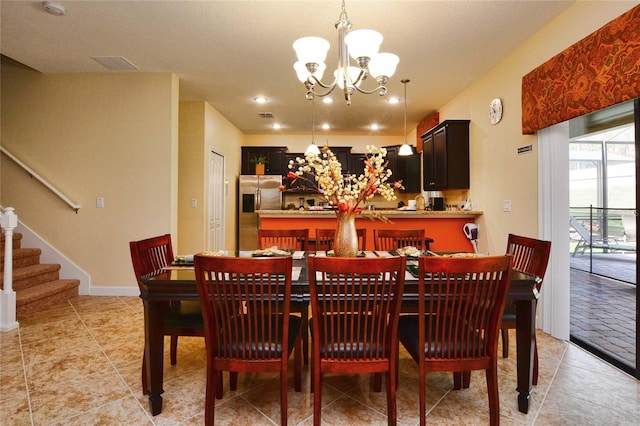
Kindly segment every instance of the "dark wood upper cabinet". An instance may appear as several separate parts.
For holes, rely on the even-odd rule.
[[[402,156],[398,155],[400,145],[385,147],[387,154],[386,158],[388,162],[388,168],[393,172],[389,182],[395,182],[401,180],[404,187],[405,188],[399,192],[414,193],[419,193],[421,189],[420,186],[420,156],[412,146],[413,155],[409,156]]]
[[[251,162],[251,159],[255,157],[266,157],[268,161],[265,166],[265,174],[274,175],[286,175],[288,171],[286,153],[288,147],[272,147],[246,146],[241,148],[241,174],[246,175],[251,175],[255,174],[255,164]]]
[[[337,158],[341,165],[343,176],[355,172],[351,170],[351,163],[350,159],[351,155],[351,147],[334,146],[329,148]]]
[[[446,120],[421,136],[423,143],[423,187],[425,191],[434,190],[457,189],[468,189],[470,185],[469,166],[469,120]]]

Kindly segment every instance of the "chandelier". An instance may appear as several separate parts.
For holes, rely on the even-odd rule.
[[[389,79],[395,72],[399,59],[397,55],[390,53],[377,53],[384,37],[377,31],[365,29],[350,32],[351,26],[345,8],[345,1],[343,0],[339,19],[335,26],[338,31],[338,65],[333,74],[334,79],[332,83],[326,85],[321,79],[326,68],[325,61],[330,45],[325,39],[318,37],[304,37],[297,40],[293,43],[293,47],[296,52],[298,61],[293,65],[299,80],[304,83],[307,90],[306,97],[309,101],[316,96],[323,97],[328,95],[338,86],[342,90],[347,104],[351,105],[351,95],[356,91],[365,94],[372,94],[378,92],[380,96],[384,96],[387,91],[386,85]],[[370,74],[377,82],[377,87],[367,90],[360,87]],[[350,66],[349,54],[356,61],[357,66]]]

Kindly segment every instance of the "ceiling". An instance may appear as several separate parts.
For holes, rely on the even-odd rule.
[[[311,102],[306,100],[304,85],[297,80],[293,67],[296,57],[291,42],[301,37],[311,35],[323,37],[331,43],[325,76],[331,75],[337,63],[337,32],[334,27],[340,13],[341,1],[60,1],[66,10],[65,16],[47,14],[40,1],[1,1],[0,6],[1,23],[0,53],[43,73],[97,73],[112,72],[93,60],[91,56],[121,56],[140,69],[126,72],[174,73],[180,78],[180,100],[205,100],[245,134],[309,134],[311,129]],[[384,34],[381,50],[398,54],[400,61],[396,73],[389,81],[387,96],[355,94],[349,107],[336,89],[332,94],[335,103],[327,105],[315,100],[316,125],[329,122],[333,128],[329,131],[317,130],[317,134],[403,135],[403,104],[390,105],[387,101],[392,96],[403,97],[402,79],[410,79],[407,88],[408,126],[413,126],[430,113],[437,110],[496,65],[511,52],[574,2],[570,1],[363,1],[346,1],[346,10],[354,29],[371,28]],[[258,106],[253,99],[258,95],[268,97],[268,103]],[[374,122],[382,126],[376,134],[367,127]],[[271,130],[271,124],[282,123],[282,130]],[[260,118],[263,112],[273,113],[273,118]]]

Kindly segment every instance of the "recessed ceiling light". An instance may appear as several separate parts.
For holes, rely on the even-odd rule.
[[[328,130],[330,129],[330,125],[327,123],[323,123],[321,127],[322,127],[323,130]]]
[[[330,104],[333,103],[333,99],[329,97],[324,97],[326,98],[323,98],[322,102],[326,104]]]
[[[374,123],[370,125],[370,129],[376,131],[374,130],[379,130],[380,126],[376,123]]]
[[[44,10],[51,14],[58,16],[61,16],[66,14],[66,10],[64,9],[63,5],[57,2],[55,2],[47,1],[42,4]]]
[[[272,126],[272,128],[276,130],[281,128],[281,125],[278,123],[274,123]]]
[[[390,97],[388,101],[389,104],[396,104],[400,103],[401,99],[397,97]]]
[[[267,98],[260,96],[256,97],[255,96],[254,100],[256,103],[263,104],[267,102]]]

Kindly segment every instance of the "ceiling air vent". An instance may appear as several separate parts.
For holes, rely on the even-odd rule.
[[[109,57],[95,56],[91,58],[93,59],[105,67],[110,70],[119,71],[138,70],[139,68],[123,57]]]
[[[262,118],[274,118],[274,117],[273,113],[269,112],[260,112],[259,115]]]

